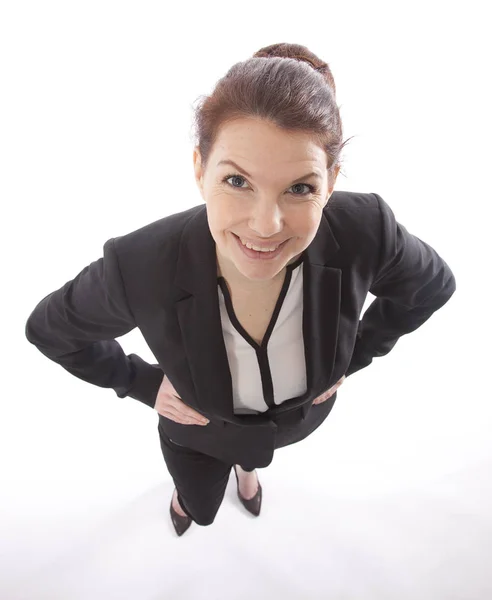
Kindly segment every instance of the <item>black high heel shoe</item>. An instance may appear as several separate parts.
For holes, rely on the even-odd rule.
[[[191,517],[187,516],[183,517],[176,512],[173,507],[173,502],[174,492],[173,490],[173,495],[171,500],[170,509],[170,513],[174,528],[178,536],[181,536],[190,526],[192,522]]]
[[[237,482],[237,494],[240,500],[243,505],[249,512],[255,516],[259,516],[261,508],[262,498],[262,488],[258,478],[258,489],[255,495],[249,500],[242,497],[239,490],[239,480],[237,472],[236,465],[234,465],[234,471],[236,476]]]

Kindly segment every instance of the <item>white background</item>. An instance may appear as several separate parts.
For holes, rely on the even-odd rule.
[[[0,14],[0,187],[2,218],[2,384],[0,426],[0,597],[11,600],[287,598],[353,600],[392,599],[481,600],[491,596],[492,462],[490,368],[490,115],[490,34],[483,2],[442,2],[174,3],[137,1],[31,2],[13,0],[2,3]],[[38,302],[100,256],[105,241],[202,202],[192,174],[192,106],[236,62],[247,59],[259,48],[277,42],[301,43],[328,62],[334,74],[345,139],[351,136],[335,189],[379,193],[409,231],[433,246],[452,268],[458,288],[451,300],[417,331],[400,339],[392,351],[342,384],[334,409],[321,428],[303,442],[278,451],[270,467],[257,471],[264,490],[262,515],[256,520],[238,502],[233,475],[213,526],[192,525],[181,539],[175,535],[168,513],[173,484],[162,457],[157,430],[158,413],[139,402],[83,382],[43,356],[24,336],[25,321]],[[126,353],[134,352],[150,362],[155,361],[138,329],[119,339]]]

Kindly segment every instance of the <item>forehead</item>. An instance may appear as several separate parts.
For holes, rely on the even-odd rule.
[[[222,159],[231,159],[242,164],[247,170],[246,162],[252,169],[256,166],[274,165],[280,168],[289,168],[294,166],[326,168],[326,153],[319,145],[312,134],[296,131],[285,131],[270,122],[264,120],[248,118],[249,119],[239,119],[223,124],[220,128],[212,152],[214,165]]]

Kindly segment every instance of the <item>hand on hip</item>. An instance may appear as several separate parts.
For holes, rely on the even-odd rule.
[[[346,377],[344,374],[337,383],[315,399],[312,404],[319,404],[325,401],[331,397],[340,386],[343,382]]]

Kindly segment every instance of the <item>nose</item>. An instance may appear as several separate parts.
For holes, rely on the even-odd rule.
[[[249,226],[251,230],[255,232],[257,236],[267,238],[272,237],[279,233],[284,228],[282,212],[276,202],[268,202],[258,201],[254,207],[249,220]]]

